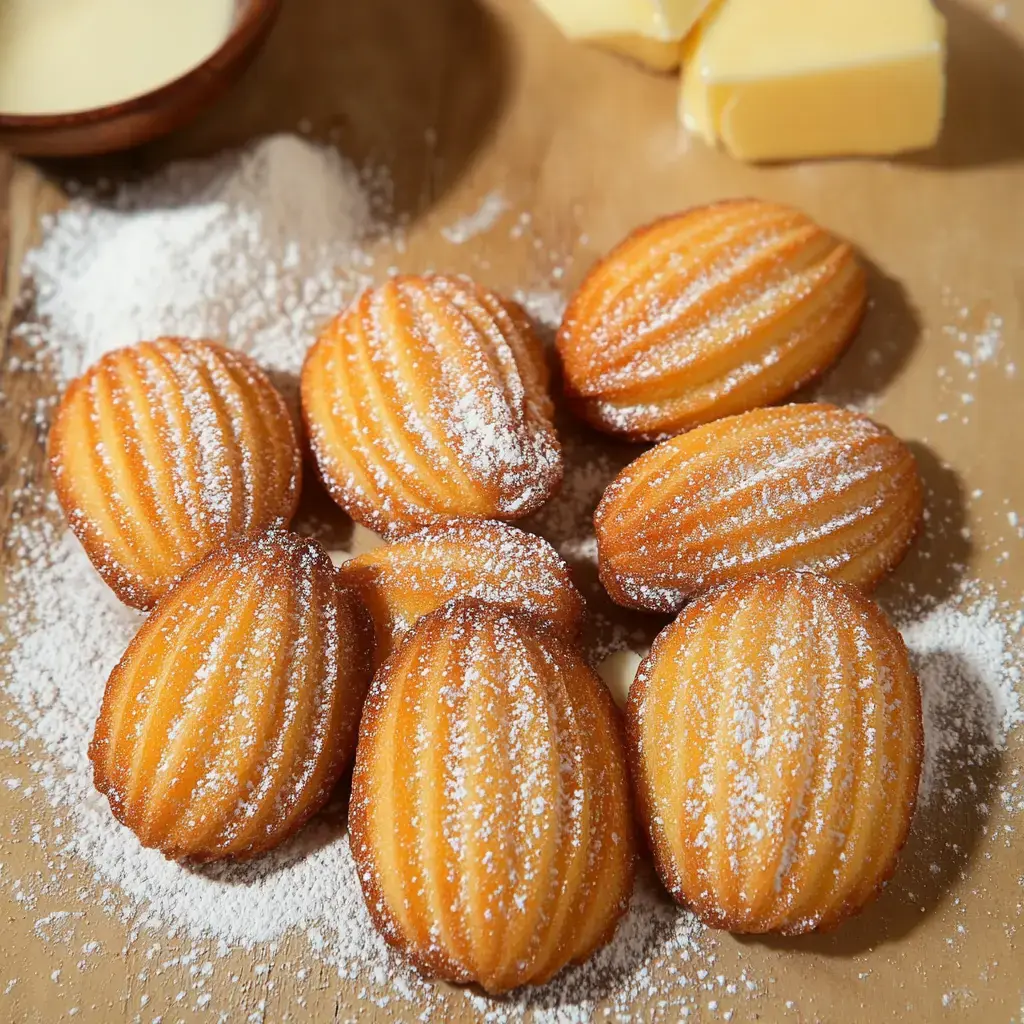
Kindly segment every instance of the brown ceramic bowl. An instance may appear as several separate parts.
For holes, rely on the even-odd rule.
[[[220,47],[204,61],[176,79],[152,91],[115,104],[76,112],[38,115],[0,115],[0,146],[22,155],[55,157],[92,155],[130,148],[169,132],[185,123],[218,98],[241,73],[253,58],[269,32],[280,6],[280,0],[236,0],[236,14],[232,29]]]

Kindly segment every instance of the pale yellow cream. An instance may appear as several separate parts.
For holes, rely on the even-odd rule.
[[[167,84],[207,58],[227,37],[233,19],[235,0],[0,0],[0,113],[25,115],[74,112],[120,102]]]
[[[709,0],[537,0],[538,4],[559,26],[568,38],[588,41],[628,56],[658,71],[672,70],[678,67],[681,42],[708,5]]]

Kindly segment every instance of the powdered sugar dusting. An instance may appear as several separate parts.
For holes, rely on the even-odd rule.
[[[538,289],[526,291],[520,289],[514,293],[513,298],[522,305],[529,315],[550,331],[557,329],[560,324],[566,308],[566,301],[564,296],[561,292],[550,289]]]
[[[342,585],[355,588],[375,619],[378,659],[382,658],[392,643],[424,615],[455,599],[473,599],[525,612],[535,618],[557,623],[572,635],[577,633],[585,613],[584,602],[573,584],[569,569],[547,542],[536,536],[501,522],[462,520],[407,535],[344,565],[337,577]]]
[[[657,221],[630,236],[593,268],[569,305],[558,338],[567,381],[592,424],[637,439],[662,439],[725,414],[783,399],[835,360],[857,325],[865,298],[864,276],[851,249],[791,209],[756,200],[730,200]]]
[[[719,420],[657,446],[624,470],[607,489],[597,512],[598,535],[605,561],[604,581],[629,606],[676,612],[691,594],[750,573],[784,567],[805,568],[854,581],[877,579],[907,551],[920,513],[920,485],[910,452],[866,417],[823,404],[794,404],[778,408],[762,409]]]
[[[366,283],[374,260],[360,245],[374,229],[369,202],[355,171],[334,152],[290,136],[274,136],[245,151],[202,162],[179,164],[118,194],[106,205],[81,197],[54,218],[40,247],[28,256],[25,268],[36,292],[36,317],[23,330],[30,339],[45,343],[61,380],[69,380],[107,351],[143,339],[169,335],[223,339],[257,358],[266,369],[297,371],[316,326],[335,313]]]
[[[249,950],[300,932],[314,956],[335,966],[343,978],[359,979],[363,998],[401,1017],[447,1018],[451,1000],[466,1000],[488,1020],[588,1021],[602,1003],[625,1013],[648,997],[652,969],[658,963],[681,979],[672,1004],[695,1006],[698,970],[707,980],[715,954],[700,949],[702,930],[691,916],[672,907],[648,876],[612,943],[584,965],[565,972],[552,986],[485,1005],[471,992],[445,995],[395,958],[370,923],[348,848],[341,808],[329,808],[285,846],[245,865],[216,864],[189,871],[144,848],[115,819],[94,789],[86,752],[106,678],[143,618],[118,604],[63,525],[52,497],[34,489],[18,494],[19,515],[9,540],[19,555],[2,621],[8,650],[3,681],[22,740],[40,745],[30,784],[12,790],[23,797],[42,790],[62,822],[56,841],[61,851],[89,865],[107,908],[132,922],[128,941],[149,943],[165,935]],[[293,139],[279,137],[227,158],[176,168],[126,190],[107,206],[83,197],[55,219],[26,267],[35,286],[35,303],[24,315],[20,334],[36,348],[16,369],[29,374],[55,370],[63,382],[106,351],[142,337],[169,333],[219,335],[277,369],[296,370],[318,325],[366,285],[373,262],[361,243],[374,230],[355,174],[333,155]],[[564,536],[585,536],[600,479],[578,491],[580,528],[569,527],[570,508],[563,506]],[[308,192],[313,212],[289,206]],[[62,894],[68,901],[67,920],[73,919],[78,895]],[[290,242],[287,224],[301,226]]]
[[[541,506],[563,475],[560,448],[549,418],[550,404],[536,359],[535,342],[496,294],[464,277],[403,275],[366,292],[322,333],[304,367],[302,385],[311,445],[321,474],[335,499],[356,518],[382,533],[462,515],[489,518],[517,518]]]
[[[490,229],[508,208],[508,202],[500,192],[491,192],[485,196],[476,210],[451,224],[441,229],[442,236],[454,244],[461,244]]]
[[[748,578],[720,594],[693,602],[657,639],[635,683],[639,698],[630,702],[630,731],[637,741],[635,784],[651,814],[652,844],[670,890],[699,906],[703,918],[735,929],[777,929],[795,935],[841,919],[887,876],[908,829],[919,777],[917,683],[887,624],[864,598],[810,573]]]
[[[17,598],[6,607],[5,631],[13,646],[5,673],[5,691],[16,702],[16,722],[27,738],[40,743],[46,756],[36,762],[34,784],[42,789],[56,812],[65,816],[60,848],[90,864],[100,886],[114,886],[121,895],[110,901],[110,909],[130,908],[135,939],[168,931],[248,949],[295,932],[305,934],[315,955],[336,966],[342,977],[379,979],[367,994],[389,991],[392,1009],[404,1004],[442,1020],[446,1012],[433,989],[392,955],[369,921],[338,809],[329,809],[284,846],[246,865],[216,864],[189,871],[140,846],[136,838],[113,819],[103,798],[95,791],[86,754],[106,676],[143,620],[142,615],[120,605],[95,573],[78,544],[59,523],[52,501],[45,517],[20,524],[14,533],[23,566],[11,581]],[[689,915],[672,909],[647,878],[613,944],[588,963],[561,976],[550,991],[526,992],[487,1009],[493,1020],[519,1020],[531,1009],[552,1022],[588,1021],[598,1000],[610,998],[625,1009],[644,992],[652,962],[674,962],[677,955],[704,964],[698,941],[701,930]],[[36,628],[44,617],[48,628]]]
[[[66,516],[100,571],[120,596],[137,608],[150,608],[199,558],[234,533],[287,523],[298,503],[301,475],[300,451],[287,407],[257,366],[244,355],[203,341],[161,338],[106,355],[89,369],[60,406],[50,440],[51,465]],[[83,436],[91,442],[80,448]]]
[[[251,949],[297,933],[305,937],[300,963],[275,962],[303,988],[311,957],[332,964],[372,1004],[396,1019],[444,1019],[467,1008],[483,1020],[575,1024],[594,1019],[696,1018],[705,1013],[727,1019],[742,1000],[771,990],[772,978],[745,968],[728,976],[717,968],[717,938],[672,904],[647,870],[642,874],[629,912],[608,947],[541,990],[494,1002],[472,991],[446,992],[425,982],[394,958],[370,924],[345,836],[342,807],[331,807],[284,847],[250,864],[186,870],[139,846],[94,791],[85,754],[105,679],[143,618],[115,601],[63,526],[53,500],[35,485],[16,494],[19,512],[8,541],[18,556],[0,621],[9,649],[1,671],[24,771],[11,771],[6,790],[28,801],[43,791],[60,826],[53,838],[41,829],[33,840],[56,858],[68,854],[95,876],[95,891],[67,892],[57,884],[0,878],[23,907],[47,890],[65,903],[36,924],[39,935],[69,947],[84,901],[96,900],[127,922],[128,937],[157,962],[161,943],[181,954],[167,959],[205,979],[222,972],[217,958],[230,948]],[[221,337],[275,369],[296,370],[316,329],[375,278],[383,277],[368,240],[380,232],[359,176],[334,153],[282,136],[212,161],[175,167],[124,191],[108,204],[82,197],[50,224],[42,245],[28,260],[37,300],[25,316],[21,333],[38,347],[39,362],[23,362],[20,373],[55,371],[65,381],[107,349],[166,332]],[[925,690],[927,753],[921,803],[973,798],[960,779],[1020,725],[1018,609],[969,589],[948,598],[923,617],[912,611],[899,615]],[[664,622],[600,606],[591,513],[605,485],[637,452],[582,432],[565,430],[566,479],[562,492],[529,521],[569,561],[596,614],[589,642],[597,654],[641,645]],[[546,327],[558,326],[565,297],[545,288],[515,296]],[[1024,810],[1020,773],[999,790],[1002,803],[1014,815]],[[972,746],[965,765],[964,733]]]
[[[430,616],[377,672],[364,708],[350,807],[351,842],[372,914],[385,933],[449,978],[478,981],[490,992],[499,992],[548,975],[587,953],[625,912],[633,886],[635,852],[624,750],[612,742],[617,724],[610,703],[594,700],[595,681],[577,653],[550,632],[538,632],[519,613],[471,602],[446,606]],[[417,919],[433,923],[427,931],[415,926]],[[524,913],[532,927],[521,926]]]
[[[1004,748],[1011,732],[1024,723],[1024,706],[1021,695],[1022,668],[1021,615],[1000,606],[992,595],[968,593],[940,606],[920,618],[902,624],[901,629],[912,655],[921,684],[926,743],[920,793],[926,802],[955,796],[947,787],[954,774]]]

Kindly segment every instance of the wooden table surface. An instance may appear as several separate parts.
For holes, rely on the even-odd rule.
[[[930,490],[932,514],[927,531],[888,594],[911,587],[938,600],[953,591],[964,572],[1016,600],[1024,593],[1024,549],[998,562],[1005,504],[1024,511],[1024,474],[1020,474],[1022,375],[979,373],[973,414],[966,425],[938,421],[950,398],[936,386],[936,370],[948,356],[942,329],[955,322],[977,331],[989,314],[1002,317],[1004,344],[1024,366],[1024,1],[952,0],[942,4],[950,23],[949,115],[942,143],[931,153],[889,161],[846,161],[749,168],[686,139],[675,125],[675,83],[602,53],[567,44],[526,0],[289,0],[265,52],[224,101],[177,135],[126,156],[38,168],[0,155],[0,526],[4,579],[19,557],[7,529],[45,479],[39,402],[54,395],[53,381],[20,371],[11,317],[29,315],[19,268],[44,214],[62,205],[61,181],[134,177],[181,157],[206,155],[272,132],[302,129],[337,146],[355,161],[387,167],[394,183],[394,214],[409,222],[409,242],[402,267],[465,270],[504,290],[573,287],[589,264],[628,230],[654,216],[712,198],[753,194],[796,204],[855,242],[869,260],[873,305],[861,337],[820,390],[835,401],[872,399],[876,416],[913,442]],[[717,972],[735,980],[745,970],[759,991],[727,1000],[735,1020],[953,1019],[984,1022],[1008,1020],[1022,1011],[1023,846],[990,837],[1009,820],[993,793],[1024,761],[1019,736],[1009,750],[977,771],[978,798],[918,818],[912,842],[891,889],[858,918],[831,935],[754,941],[709,934]],[[91,893],[89,866],[70,862],[63,893],[41,894],[30,908],[15,899],[11,879],[47,870],[31,834],[33,821],[48,829],[52,813],[42,801],[26,819],[24,802],[0,788],[0,821],[13,823],[0,842],[0,1021],[208,1020],[407,1019],[357,1005],[355,987],[318,962],[298,936],[273,951],[229,953],[209,1006],[174,999],[189,983],[187,964],[179,962],[192,940],[146,936],[128,942],[130,926],[106,914],[89,895],[78,898],[76,917],[38,926],[78,886]],[[472,210],[493,189],[531,219],[531,237],[514,240],[506,230],[485,232],[459,247],[443,241],[439,228]],[[31,748],[0,754],[11,770],[37,756]],[[140,1007],[140,972],[149,967],[147,1006]],[[82,958],[85,938],[100,942],[100,954]],[[656,1014],[656,995],[637,1011]],[[306,964],[310,977],[299,981],[294,965]],[[4,724],[0,739],[15,739],[17,731]],[[959,993],[947,1012],[940,997]]]

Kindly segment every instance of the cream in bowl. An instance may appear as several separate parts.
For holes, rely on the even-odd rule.
[[[242,69],[270,29],[280,0],[0,0],[0,144],[32,155],[66,155],[103,152],[137,144],[178,126],[211,102]]]
[[[0,0],[0,112],[21,115],[67,113],[111,105],[147,93],[179,77],[213,53],[230,33],[234,12],[234,0],[175,0],[161,3],[150,0]]]

